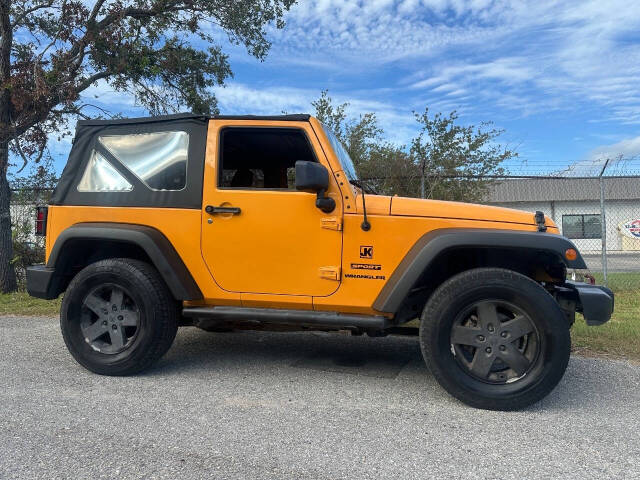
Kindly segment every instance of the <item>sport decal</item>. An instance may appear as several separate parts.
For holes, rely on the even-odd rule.
[[[352,263],[351,263],[351,267],[352,269],[365,270],[381,270],[381,265],[375,264]]]

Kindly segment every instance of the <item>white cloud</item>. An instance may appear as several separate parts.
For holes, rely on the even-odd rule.
[[[311,102],[320,96],[320,90],[288,87],[255,87],[235,82],[231,82],[225,87],[216,88],[215,92],[218,99],[220,109],[222,114],[254,114],[277,115],[284,111],[288,113],[313,113]],[[361,91],[359,95],[347,94],[331,91],[330,95],[336,105],[349,102],[348,115],[354,117],[371,112],[375,113],[386,133],[386,138],[393,142],[401,144],[406,144],[416,131],[414,119],[410,110],[404,110],[401,106],[397,106],[392,103],[379,100],[371,100],[372,97],[382,97],[384,92],[377,91]]]
[[[640,156],[640,136],[637,137],[625,139],[616,143],[608,145],[604,145],[596,148],[591,152],[589,156],[591,160],[613,159],[621,156],[629,159]]]
[[[459,107],[484,111],[488,104],[527,115],[560,108],[575,109],[586,103],[604,107],[600,119],[628,124],[640,124],[640,97],[636,93],[640,84],[640,43],[636,34],[640,29],[640,4],[623,0],[583,0],[579,2],[502,0],[379,0],[366,2],[359,0],[319,0],[297,4],[287,16],[288,26],[282,31],[273,32],[274,46],[269,61],[294,65],[311,59],[327,70],[347,74],[376,75],[380,69],[392,65],[405,72],[413,70],[404,83],[393,80],[399,87],[422,92],[421,99],[446,94],[453,99],[471,93],[477,95],[474,102],[460,101]]]
[[[588,155],[586,160],[577,162],[570,166],[568,170],[564,173],[568,175],[579,176],[596,176],[600,175],[606,162],[607,167],[605,171],[605,175],[637,175],[640,170],[640,136],[624,139],[612,144],[602,145],[592,150]]]

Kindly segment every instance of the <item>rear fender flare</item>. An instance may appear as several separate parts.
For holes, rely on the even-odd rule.
[[[46,266],[60,273],[65,268],[63,251],[71,244],[81,240],[100,241],[112,241],[136,245],[142,249],[147,255],[164,280],[176,300],[196,300],[204,298],[202,293],[181,258],[167,238],[158,230],[149,226],[119,223],[82,223],[76,224],[64,230],[57,238],[49,256]]]

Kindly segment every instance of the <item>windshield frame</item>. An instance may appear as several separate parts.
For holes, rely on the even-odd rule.
[[[320,123],[326,136],[338,160],[339,161],[346,176],[349,181],[358,181],[359,179],[355,166],[344,146],[328,126],[321,122]]]

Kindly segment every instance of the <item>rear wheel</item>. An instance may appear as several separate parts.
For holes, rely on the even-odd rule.
[[[76,275],[67,289],[61,308],[61,328],[65,342],[71,354],[84,367],[96,373],[107,375],[127,375],[139,372],[149,367],[169,349],[176,335],[179,315],[178,305],[155,269],[144,262],[130,259],[109,259],[89,265]]]
[[[570,344],[569,326],[555,300],[536,282],[513,271],[487,268],[467,271],[453,277],[436,290],[426,305],[421,319],[420,342],[425,361],[439,383],[453,396],[474,407],[499,410],[514,410],[530,405],[547,395],[561,379],[569,360]]]

